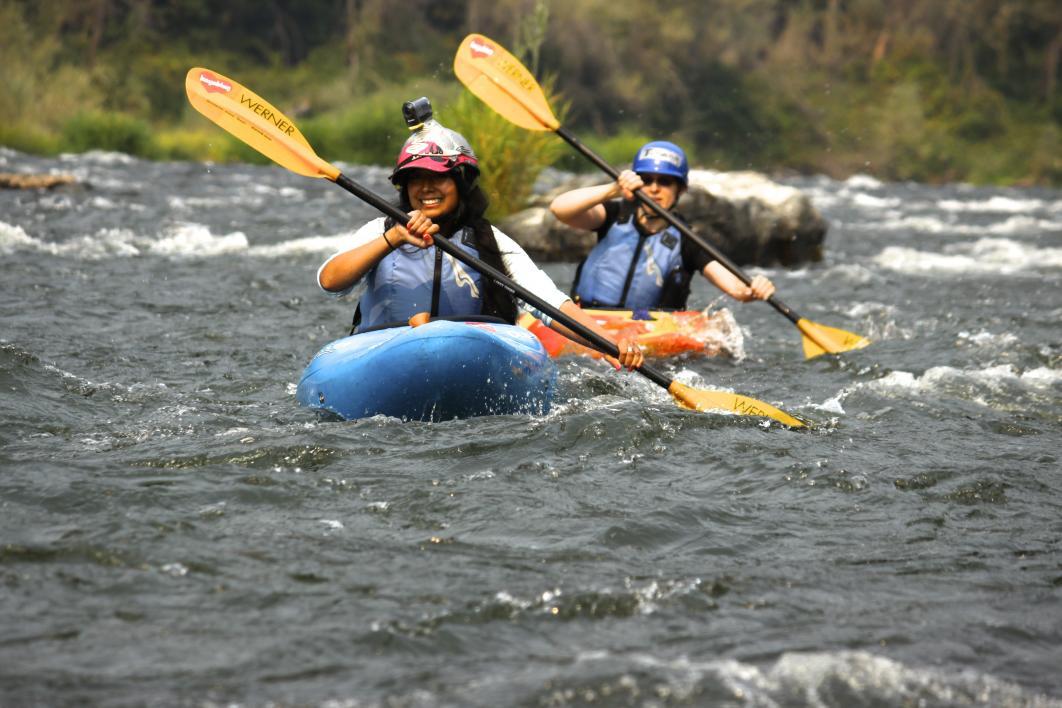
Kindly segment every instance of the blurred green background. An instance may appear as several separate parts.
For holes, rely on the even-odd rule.
[[[441,121],[464,132],[493,171],[519,186],[546,164],[574,170],[591,169],[553,136],[514,129],[464,91],[453,76],[451,59],[462,38],[473,30],[490,36],[522,58],[548,88],[552,104],[566,126],[615,165],[630,161],[634,149],[646,139],[667,138],[688,148],[694,165],[726,170],[751,169],[772,173],[870,174],[885,180],[1062,185],[1062,102],[1058,86],[1062,38],[1062,4],[1056,0],[581,0],[420,0],[184,1],[138,0],[0,1],[0,99],[7,116],[0,126],[0,144],[39,154],[106,148],[155,159],[265,161],[196,114],[184,97],[183,78],[191,66],[206,66],[244,83],[292,117],[318,153],[332,162],[389,164],[405,136],[400,110],[401,101],[428,94]],[[523,198],[520,187],[502,189],[515,209]]]

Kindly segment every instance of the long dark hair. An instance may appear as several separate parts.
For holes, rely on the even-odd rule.
[[[457,209],[450,215],[438,221],[441,233],[448,237],[467,227],[471,227],[480,259],[497,270],[512,277],[505,267],[491,224],[485,216],[489,203],[487,196],[475,181],[475,176],[463,165],[448,173],[458,187],[459,201]],[[483,305],[482,314],[498,317],[510,323],[515,323],[517,316],[516,300],[511,293],[498,285],[485,275],[482,280],[483,286]],[[400,183],[399,208],[408,213],[411,209],[406,180]],[[389,218],[385,230],[395,223]]]

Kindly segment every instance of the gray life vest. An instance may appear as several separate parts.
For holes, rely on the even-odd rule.
[[[421,249],[405,246],[394,250],[379,261],[366,277],[367,288],[359,303],[360,321],[356,327],[357,331],[392,323],[404,323],[418,312],[427,312],[434,317],[477,315],[482,312],[484,283],[481,274],[434,247]],[[466,227],[450,240],[474,258],[479,258],[472,228]]]
[[[572,291],[579,301],[587,305],[643,309],[658,306],[666,284],[682,267],[682,235],[673,226],[651,235],[639,233],[633,216],[622,222],[616,222],[609,229],[605,237],[599,241],[581,265]]]

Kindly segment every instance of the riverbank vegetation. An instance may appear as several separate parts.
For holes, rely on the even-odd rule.
[[[191,66],[211,67],[253,88],[291,116],[320,155],[336,162],[388,164],[405,134],[400,112],[402,100],[429,95],[441,120],[452,122],[512,185],[497,190],[520,202],[519,188],[544,164],[586,169],[554,136],[513,129],[468,95],[452,76],[452,55],[465,33],[479,31],[507,45],[551,86],[553,105],[564,109],[565,124],[616,165],[629,161],[634,147],[648,138],[666,137],[688,147],[695,165],[714,168],[847,175],[864,172],[887,180],[1062,185],[1062,100],[1057,82],[1062,43],[1062,10],[1055,0],[697,0],[559,3],[555,0],[405,0],[214,1],[92,0],[81,2],[0,0],[0,102],[8,112],[0,128],[0,144],[39,154],[107,148],[155,159],[263,160],[205,121],[189,107],[184,95],[184,75]]]

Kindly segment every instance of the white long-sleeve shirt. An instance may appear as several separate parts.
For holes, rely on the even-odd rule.
[[[518,243],[492,225],[493,233],[500,252],[505,271],[511,279],[554,307],[560,308],[570,297],[558,289],[550,277],[535,264]],[[384,234],[385,217],[380,217],[370,221],[358,229],[344,248],[331,256],[322,264],[317,273],[317,281],[322,290],[336,296],[348,295],[361,281],[361,277],[344,291],[334,292],[325,290],[320,281],[321,272],[330,261],[341,254],[364,245]],[[549,324],[550,318],[520,300],[519,307]],[[453,258],[448,254],[443,254],[447,258]]]

